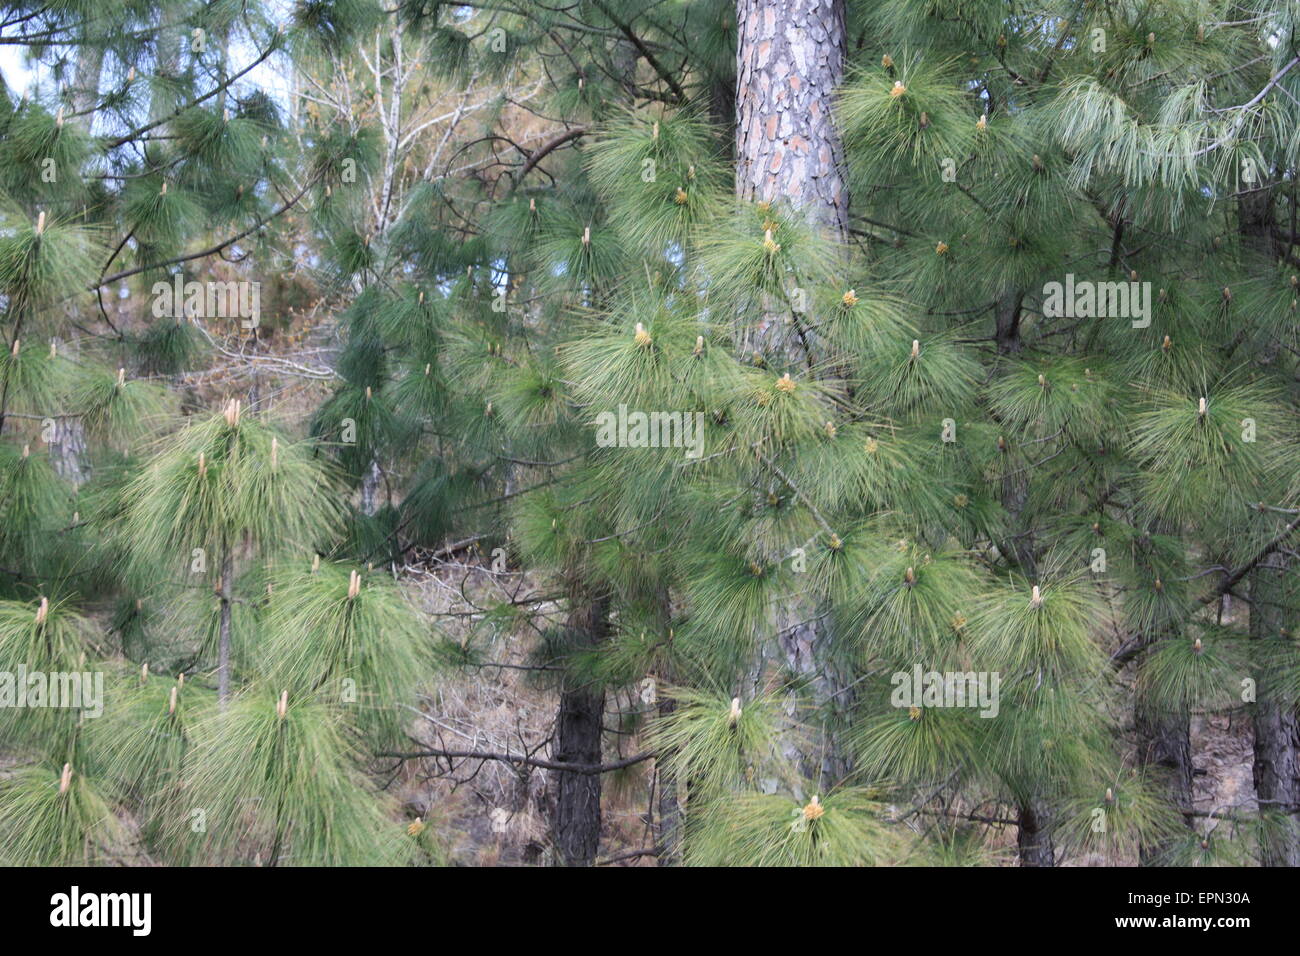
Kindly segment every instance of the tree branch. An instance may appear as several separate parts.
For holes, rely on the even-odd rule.
[[[654,752],[647,752],[608,764],[593,765],[549,760],[489,751],[427,750],[407,753],[385,752],[376,755],[404,760],[431,757],[464,759],[492,760],[511,763],[543,769],[587,775],[601,774],[621,770],[657,756]]]

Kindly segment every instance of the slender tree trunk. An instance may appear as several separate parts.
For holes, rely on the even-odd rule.
[[[736,106],[735,83],[727,78],[712,78],[709,84],[708,91],[709,117],[712,123],[719,128],[734,128],[736,121]],[[735,145],[734,137],[731,144],[733,162]]]
[[[656,797],[657,811],[656,845],[658,849],[657,866],[677,866],[681,861],[683,812],[680,799],[678,782],[670,767],[672,753],[660,753],[655,759],[657,787]],[[676,701],[663,693],[663,688],[676,684],[676,675],[670,662],[667,669],[656,674],[657,714],[661,720],[669,716],[676,710]],[[656,600],[659,626],[668,636],[670,645],[673,639],[672,601],[669,589],[665,584],[656,589]]]
[[[57,474],[76,488],[90,478],[90,469],[84,425],[79,415],[56,418],[55,431],[50,447],[51,465]],[[77,52],[74,87],[71,91],[70,105],[76,117],[74,121],[84,133],[91,134],[95,110],[98,104],[103,61],[103,49],[90,43],[81,43]]]
[[[230,547],[223,543],[223,555],[221,568],[218,667],[218,699],[222,711],[228,706],[230,695],[230,666],[233,556]]]
[[[367,516],[373,516],[379,509],[379,494],[382,481],[382,473],[377,460],[372,460],[369,466],[362,477],[360,493],[360,511]]]
[[[1139,679],[1135,715],[1138,742],[1137,759],[1139,767],[1154,768],[1158,780],[1162,778],[1167,801],[1182,813],[1193,809],[1192,795],[1192,779],[1193,773],[1189,714],[1186,710],[1172,711],[1160,709],[1147,699]],[[1142,865],[1159,865],[1175,838],[1164,842],[1139,847]]]
[[[183,32],[184,4],[179,0],[168,0],[162,4],[156,43],[156,66],[157,82],[151,93],[149,108],[149,121],[155,122],[172,114],[178,106],[173,86],[178,80],[183,48],[188,47],[189,37]]]
[[[211,39],[218,52],[218,83],[225,83],[229,78],[231,24],[223,24],[211,31]],[[216,109],[221,112],[226,109],[230,93],[229,87],[222,87],[216,95]]]
[[[1275,694],[1266,673],[1261,669],[1256,671],[1257,695],[1253,716],[1255,738],[1253,774],[1261,815],[1273,815],[1273,825],[1264,828],[1261,840],[1261,863],[1266,866],[1300,867],[1300,764],[1300,717],[1295,699]],[[1279,556],[1273,555],[1274,566],[1260,566],[1250,574],[1251,607],[1250,631],[1253,641],[1278,640],[1286,621],[1286,562]]]
[[[998,354],[1012,354],[1020,352],[1023,347],[1020,335],[1020,322],[1024,291],[1013,288],[1009,288],[1000,293],[995,303],[995,340]]]
[[[1017,837],[1020,865],[1024,867],[1055,867],[1055,858],[1051,827],[1052,814],[1047,805],[1039,799],[1025,800],[1018,810],[1018,830]]]
[[[98,104],[100,82],[104,53],[103,49],[97,45],[83,41],[78,47],[76,59],[74,83],[70,103],[73,113],[77,115],[75,121],[85,132],[90,133],[93,122],[93,112]]]
[[[554,803],[551,831],[558,865],[590,866],[596,858],[601,828],[601,774],[555,771],[553,783]],[[602,761],[602,732],[605,704],[604,687],[570,683],[563,689],[556,721],[552,760],[598,767]],[[608,600],[580,593],[577,588],[570,598],[570,610],[566,625],[574,650],[595,646],[604,641],[608,632]]]
[[[77,488],[90,478],[90,470],[84,425],[79,416],[67,416],[55,419],[53,439],[50,444],[50,454],[51,464],[56,474]]]
[[[659,851],[657,861],[659,866],[672,866],[681,863],[682,821],[682,812],[678,791],[678,784],[663,758],[656,758],[658,780],[658,824],[657,843]],[[676,710],[676,702],[667,697],[660,697],[656,711],[660,719],[670,716]]]
[[[1002,480],[1001,502],[1010,517],[1008,524],[1009,537],[999,546],[1003,556],[1014,562],[1031,581],[1037,578],[1037,557],[1031,528],[1021,517],[1028,501],[1029,475],[1022,469],[1007,463],[1007,473]],[[1030,795],[1018,801],[1018,844],[1020,864],[1027,867],[1050,867],[1056,865],[1052,832],[1053,813],[1049,804],[1038,795]],[[1022,293],[1009,289],[999,296],[996,306],[995,338],[999,354],[1013,354],[1021,350],[1020,321]]]
[[[1185,708],[1173,711],[1163,708],[1150,699],[1143,676],[1143,669],[1149,666],[1149,655],[1138,657],[1135,708],[1134,712],[1137,743],[1137,762],[1139,767],[1150,768],[1163,786],[1166,797],[1171,806],[1184,815],[1182,820],[1190,828],[1192,819],[1185,814],[1193,809],[1193,771],[1189,713]],[[1177,841],[1176,837],[1153,845],[1143,844],[1139,849],[1142,865],[1158,865]],[[1146,528],[1150,535],[1177,535],[1177,523],[1165,519],[1151,522]],[[1168,638],[1181,636],[1176,625],[1165,629],[1160,636]]]

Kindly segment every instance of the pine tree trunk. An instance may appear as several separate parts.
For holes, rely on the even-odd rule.
[[[683,816],[677,779],[670,768],[672,754],[660,752],[655,761],[656,771],[658,824],[656,832],[657,866],[673,866],[681,863],[682,830]],[[666,669],[656,674],[657,714],[661,720],[671,715],[676,709],[676,701],[662,692],[664,687],[674,686],[677,676],[670,663]],[[670,645],[673,639],[672,599],[669,587],[662,585],[656,589],[659,626],[668,633]]]
[[[998,546],[1004,558],[1014,562],[1030,581],[1037,578],[1037,557],[1031,530],[1021,519],[1029,495],[1029,477],[1026,471],[1011,464],[1003,464],[1008,473],[1003,477],[1000,499],[1009,516],[1008,527],[1009,537]],[[1048,804],[1035,795],[1018,801],[1018,844],[1020,865],[1028,867],[1055,867],[1055,856],[1051,829],[1052,813]],[[995,340],[999,354],[1015,354],[1023,348],[1020,336],[1020,317],[1023,293],[1009,287],[999,295],[995,307]]]
[[[848,191],[845,183],[842,142],[834,123],[834,94],[843,80],[846,44],[844,0],[736,0],[738,35],[736,109],[736,193],[741,199],[788,203],[804,210],[811,221],[842,237],[847,233]]]
[[[227,707],[230,695],[230,664],[231,630],[233,557],[229,546],[223,546],[223,555],[221,571],[218,664],[218,699],[222,711]]]
[[[71,484],[76,488],[89,479],[90,473],[84,425],[79,415],[56,419],[55,432],[49,449],[51,465],[58,476]]]
[[[680,863],[682,813],[679,799],[677,782],[663,759],[657,759],[658,787],[658,827],[657,842],[658,850],[657,861],[659,866],[673,866]],[[676,710],[676,703],[671,698],[661,697],[657,707],[657,713],[660,720],[669,716]]]
[[[833,655],[834,635],[829,606],[823,604],[816,619],[789,624],[790,613],[778,614],[779,640],[790,670],[808,680],[819,713],[807,718],[814,721],[812,743],[816,751],[803,754],[787,752],[787,756],[798,759],[802,774],[815,782],[821,792],[843,781],[849,774],[851,766],[840,730],[852,704],[851,677],[846,675]]]
[[[1261,839],[1261,863],[1266,866],[1300,867],[1300,754],[1300,717],[1294,700],[1276,697],[1269,687],[1266,674],[1256,672],[1257,696],[1253,716],[1255,738],[1253,776],[1261,814],[1276,814],[1274,825],[1264,828]],[[1254,641],[1277,640],[1285,623],[1284,589],[1285,561],[1275,554],[1276,567],[1260,566],[1250,574],[1250,635]]]
[[[1024,867],[1055,867],[1054,847],[1051,832],[1051,813],[1046,804],[1038,800],[1027,800],[1018,809],[1018,830],[1017,837],[1020,865]]]
[[[1142,669],[1149,666],[1149,655],[1138,657],[1134,716],[1137,742],[1137,763],[1140,768],[1150,768],[1163,789],[1169,804],[1183,815],[1182,820],[1190,829],[1192,820],[1186,814],[1193,809],[1193,771],[1189,713],[1185,708],[1174,711],[1161,707],[1147,695]],[[1139,849],[1142,865],[1157,865],[1179,839],[1175,838],[1151,845],[1143,844]],[[1166,518],[1153,521],[1146,526],[1149,535],[1178,535],[1178,523]],[[1165,638],[1181,636],[1176,626],[1164,629],[1159,636]]]
[[[367,516],[375,516],[379,506],[379,493],[382,480],[382,473],[377,460],[372,460],[362,477],[360,493],[360,511]]]
[[[78,47],[76,60],[74,86],[71,91],[71,105],[73,113],[77,115],[75,121],[86,133],[90,133],[93,122],[93,112],[98,104],[100,81],[104,54],[103,49],[91,43],[83,42]]]
[[[832,239],[843,241],[847,235],[848,198],[841,138],[834,122],[835,94],[844,77],[846,41],[844,0],[737,0],[737,83],[735,100],[736,194],[740,199],[792,206]],[[823,710],[822,721],[833,722],[832,703],[845,704],[848,693],[832,660],[833,637],[829,605],[796,608],[778,618],[787,665],[796,673],[819,675],[814,682],[815,703]],[[798,325],[799,316],[771,312],[764,315],[746,347],[789,364],[813,364],[825,358],[814,338]],[[834,728],[828,726],[822,738],[820,767],[812,755],[804,755],[804,772],[827,785],[841,780],[849,768]],[[803,617],[810,622],[788,627]]]
[[[1162,780],[1168,802],[1183,813],[1192,809],[1192,777],[1193,773],[1189,715],[1185,710],[1176,712],[1159,709],[1144,697],[1139,680],[1138,697],[1135,708],[1135,720],[1138,740],[1137,761],[1139,767],[1153,768],[1158,780]],[[1144,844],[1139,848],[1142,865],[1158,865],[1176,839],[1156,844]]]
[[[57,475],[77,488],[90,478],[90,470],[84,424],[79,416],[69,416],[56,419],[54,440],[49,448],[51,464]],[[90,134],[98,101],[104,53],[101,47],[83,42],[77,49],[74,87],[71,91],[71,108],[76,117],[74,121],[84,133]]]
[[[590,866],[596,858],[601,828],[601,774],[553,771],[554,804],[551,833],[558,864],[568,866]],[[604,688],[580,683],[567,685],[562,692],[556,723],[552,760],[597,767],[602,763],[602,732],[605,704]],[[608,601],[574,592],[570,599],[570,610],[566,625],[575,651],[600,644],[608,634]]]
[[[998,354],[1012,354],[1020,352],[1023,346],[1020,336],[1020,320],[1024,293],[1020,290],[1009,288],[1000,293],[995,303],[995,340]]]
[[[160,81],[151,94],[149,109],[149,122],[155,122],[171,115],[177,107],[176,99],[170,86],[178,77],[182,48],[187,40],[182,30],[184,13],[181,3],[172,0],[162,5],[161,16],[157,39],[157,62],[156,71]]]

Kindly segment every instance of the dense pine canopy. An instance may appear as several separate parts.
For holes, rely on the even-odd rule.
[[[250,0],[4,4],[0,73],[0,863],[437,864],[457,861],[458,824],[398,797],[399,785],[501,763],[545,776],[544,861],[587,865],[626,849],[665,865],[1300,865],[1300,193],[1300,7],[1290,0],[1012,3],[1001,0],[712,0],[444,3],[303,0],[290,10]],[[553,707],[550,735],[497,747],[439,733],[441,686],[501,677],[504,643],[528,653],[510,710]],[[1250,730],[1252,793],[1225,807],[1196,791],[1199,728],[1222,717]],[[102,709],[5,704],[4,673],[102,675]],[[646,815],[643,843],[615,846],[606,810],[620,800]],[[431,608],[417,586],[432,575],[462,604]]]

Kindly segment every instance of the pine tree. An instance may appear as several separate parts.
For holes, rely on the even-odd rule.
[[[140,846],[148,858],[197,863],[362,864],[440,860],[440,842],[417,829],[405,834],[392,801],[371,777],[376,753],[401,740],[402,712],[435,669],[416,611],[392,581],[345,556],[344,487],[318,441],[297,439],[229,395],[222,409],[179,417],[174,385],[203,359],[259,349],[259,314],[246,311],[243,289],[294,256],[288,214],[314,189],[331,161],[328,142],[305,156],[268,93],[244,78],[266,62],[292,67],[289,50],[314,42],[304,16],[282,26],[257,5],[168,3],[9,5],[10,42],[31,44],[34,87],[21,97],[6,88],[1,104],[0,316],[7,339],[0,371],[0,502],[5,518],[0,551],[0,648],[7,770],[0,781],[0,860],[8,864],[122,863]],[[55,687],[82,686],[82,697],[56,704]],[[233,270],[212,264],[219,253],[232,256]]]

